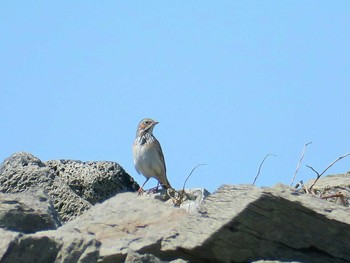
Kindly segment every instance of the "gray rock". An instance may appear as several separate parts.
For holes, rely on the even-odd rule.
[[[171,189],[161,189],[155,192],[149,191],[145,191],[144,195],[169,204],[170,205],[174,205],[175,207],[179,207],[185,209],[189,213],[196,212],[200,205],[210,194],[206,189],[202,188],[196,188],[192,189],[179,190]]]
[[[350,172],[348,172],[344,174],[339,174],[324,176],[319,179],[316,183],[314,187],[319,189],[324,188],[333,188],[335,187],[341,189],[350,187]],[[311,180],[305,185],[310,186],[316,180],[312,179],[314,180]]]
[[[182,209],[173,207],[173,206],[154,199],[148,196],[139,196],[135,193],[123,193],[96,205],[88,211],[78,218],[64,225],[60,230],[68,233],[76,231],[86,234],[89,233],[95,235],[96,239],[101,242],[100,257],[100,262],[124,262],[130,249],[141,254],[151,254],[158,257],[159,249],[159,245],[163,236],[172,229],[187,216],[186,211]]]
[[[166,261],[162,261],[158,258],[151,254],[144,254],[142,255],[130,249],[125,260],[125,263],[146,263],[144,262],[151,263],[161,263]]]
[[[0,192],[7,193],[14,193],[23,192],[33,188],[43,188],[48,194],[50,196],[55,208],[58,212],[62,220],[65,221],[72,219],[91,207],[90,203],[83,199],[73,192],[62,178],[58,177],[55,171],[49,167],[48,167],[36,157],[28,153],[20,152],[12,155],[3,162],[0,167]]]
[[[0,228],[0,262],[2,262],[1,259],[2,257],[8,249],[10,245],[11,244],[16,242],[16,241],[22,234],[18,232],[15,232],[3,229],[4,228]]]
[[[163,263],[167,262],[174,263],[187,263],[190,261],[186,261],[181,259],[177,259],[170,261],[163,261],[151,254],[140,254],[130,249],[125,260],[125,263]]]
[[[87,210],[96,202],[100,202],[120,192],[137,190],[138,186],[133,180],[118,164],[110,162],[85,162],[63,160],[61,161],[49,161],[44,163],[29,153],[20,152],[12,155],[3,162],[0,167],[0,192],[7,193],[14,193],[23,192],[34,187],[41,187],[47,192],[53,202],[55,208],[58,212],[63,221],[68,221],[73,219]]]
[[[350,172],[345,173],[347,174],[342,174],[330,175],[322,177],[317,181],[313,188],[316,195],[331,202],[348,207],[350,206]],[[311,180],[304,185],[309,189],[315,180]]]
[[[196,212],[202,203],[210,194],[206,189],[202,188],[196,188],[192,189],[186,189],[185,191],[179,190],[180,199],[182,199],[180,206],[181,208],[185,209],[188,213],[192,213]]]
[[[104,162],[85,162],[70,160],[62,160],[58,161],[49,161],[45,163],[47,166],[56,171],[57,175],[64,180],[73,191],[79,196],[86,200],[93,205],[101,202],[119,193],[131,191],[134,192],[138,190],[139,186],[125,171],[121,166],[114,162],[102,161]]]
[[[79,217],[67,223],[55,231],[44,231],[26,235],[14,241],[9,245],[0,262],[31,262],[27,258],[36,258],[38,262],[97,262],[124,262],[130,252],[129,261],[132,257],[151,260],[148,262],[158,262],[157,255],[160,251],[159,247],[162,237],[172,229],[187,216],[186,211],[161,202],[146,196],[139,196],[135,193],[123,193],[109,199],[101,204],[97,204],[88,211]],[[176,261],[180,263],[185,261]]]
[[[14,154],[5,160],[0,166],[0,192],[9,193],[14,193],[23,192],[34,186],[35,187],[43,185],[46,186],[52,186],[55,175],[49,168],[36,157],[28,153],[20,152]]]
[[[261,189],[250,186],[223,186],[215,193],[209,196],[199,210],[198,214],[191,214],[187,220],[162,240],[160,249],[166,254],[175,256],[195,262],[249,262],[262,259],[269,260],[313,262],[319,262],[350,262],[350,224],[349,209],[339,206],[305,194],[301,194],[285,186],[278,185],[273,188]]]
[[[6,194],[0,193],[0,227],[10,230],[26,233],[34,233],[41,230],[55,229],[62,224],[61,223],[58,215],[49,199],[48,195],[40,189],[33,189],[24,193],[16,194]]]
[[[271,188],[258,188],[248,185],[231,186],[225,185],[203,200],[204,190],[198,196],[194,190],[193,196],[201,200],[199,207],[193,210],[174,207],[172,201],[164,202],[157,200],[151,195],[140,196],[135,193],[122,193],[94,206],[83,214],[60,227],[56,230],[44,231],[24,235],[0,228],[0,262],[41,262],[99,262],[103,263],[116,262],[249,262],[326,262],[337,263],[350,262],[350,209],[282,185],[277,185]],[[49,167],[33,162],[27,164],[39,175],[40,170]],[[87,196],[86,192],[80,191],[81,196]],[[188,191],[188,200],[193,199]],[[55,174],[63,182],[68,179],[63,179]],[[79,198],[79,194],[73,193]]]
[[[58,230],[56,231],[45,231],[26,235],[18,238],[10,243],[6,251],[1,255],[0,253],[0,263],[14,263],[12,262],[28,263],[36,262],[43,263],[51,262],[55,263],[62,262],[76,262],[93,263],[97,262],[100,243],[91,235],[84,235],[77,232],[67,233],[63,233]]]

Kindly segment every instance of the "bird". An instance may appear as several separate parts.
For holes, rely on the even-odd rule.
[[[136,137],[132,146],[133,152],[133,156],[134,164],[136,171],[146,177],[146,180],[141,187],[138,192],[141,193],[143,192],[143,187],[151,177],[155,178],[158,182],[158,187],[160,183],[164,189],[172,188],[167,178],[166,171],[166,166],[164,157],[161,146],[159,142],[153,134],[153,129],[159,122],[149,118],[144,118],[139,122],[136,133]]]

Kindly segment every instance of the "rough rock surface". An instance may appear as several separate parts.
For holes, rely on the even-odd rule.
[[[49,161],[45,163],[31,154],[23,152],[19,152],[12,155],[3,162],[0,167],[0,192],[7,193],[14,193],[23,192],[34,187],[41,187],[47,192],[63,221],[68,221],[81,214],[97,202],[101,202],[114,195],[121,192],[137,190],[139,186],[118,164],[111,162],[85,162],[64,160],[58,161]]]
[[[10,247],[10,244],[11,246],[13,242],[14,244],[22,234],[20,233],[7,230],[0,228],[0,262],[3,262],[2,258],[5,253]]]
[[[339,174],[322,177],[317,181],[313,188],[313,189],[318,196],[329,201],[348,207],[350,206],[350,172],[343,174]],[[306,183],[306,187],[310,187],[314,182],[316,180],[311,180],[310,182]]]
[[[192,189],[184,189],[180,190],[170,189],[163,189],[155,193],[146,193],[147,195],[152,197],[157,200],[164,202],[166,202],[171,205],[185,209],[189,213],[193,213],[197,211],[200,205],[204,200],[204,199],[210,195],[210,194],[206,189],[202,188],[196,188]]]
[[[130,249],[140,253],[157,254],[162,237],[172,229],[187,216],[186,211],[182,209],[173,207],[147,196],[139,196],[135,193],[123,193],[95,206],[79,217],[69,222],[55,231],[45,231],[27,235],[19,238],[11,244],[0,262],[25,262],[24,259],[32,254],[46,262],[60,262],[62,256],[71,260],[66,262],[76,262],[84,257],[85,262],[96,262],[98,254],[100,262],[124,262]],[[69,251],[74,251],[75,257],[67,255]]]
[[[100,245],[92,235],[87,235],[76,232],[71,233],[67,232],[63,233],[59,230],[55,231],[45,231],[18,237],[12,240],[6,249],[2,250],[6,252],[0,255],[0,263],[15,263],[25,263],[40,262],[44,263],[53,262],[76,262],[93,263],[97,262],[99,251],[98,249]]]
[[[81,233],[93,233],[97,240],[101,242],[100,255],[100,261],[105,262],[124,261],[129,249],[139,252],[157,254],[162,237],[172,229],[187,216],[186,211],[166,204],[147,196],[139,196],[134,193],[124,193],[112,198],[101,204],[97,205],[77,219],[66,224],[61,230],[67,232],[77,231]]]
[[[348,190],[347,188],[350,188],[350,172],[346,172],[348,173],[340,174],[330,175],[322,177],[317,181],[314,187],[318,189],[327,188],[331,188],[335,187],[339,189],[341,189],[345,188]],[[314,181],[315,180],[312,180],[306,184],[310,186]]]
[[[105,198],[111,190],[105,183],[101,183],[101,191],[106,190],[106,195],[98,195],[99,190],[90,186],[96,181],[86,184],[85,176],[89,177],[90,169],[98,177],[97,182],[104,182],[104,177],[113,181],[116,165],[111,163],[101,167],[94,162],[86,163],[71,161],[52,161],[44,163],[30,154],[20,153],[6,160],[0,167],[0,189],[17,192],[17,194],[0,194],[0,263],[25,262],[73,262],[178,262],[332,262],[337,263],[350,262],[350,208],[327,201],[316,196],[305,194],[301,188],[297,190],[279,184],[271,188],[257,188],[250,185],[225,185],[209,196],[203,188],[188,193],[185,198],[190,201],[190,208],[183,206],[187,209],[175,207],[171,199],[165,202],[156,199],[151,195],[140,196],[135,193],[121,193],[102,202],[96,200]],[[29,214],[41,219],[43,214],[54,218],[48,198],[43,192],[33,190],[33,187],[42,187],[53,200],[56,208],[60,211],[60,204],[70,206],[69,202],[77,198],[87,203],[91,209],[54,230],[46,230],[27,234],[37,229],[26,230],[27,219],[23,224],[23,214]],[[329,180],[334,183],[333,189],[348,188],[348,177],[330,176]],[[6,210],[17,223],[16,228],[11,225],[12,221],[5,218]],[[204,199],[197,208],[192,209],[194,199]],[[47,229],[45,221],[37,223],[43,229]],[[116,186],[118,192],[126,189]],[[71,209],[81,207],[74,203]],[[57,222],[53,220],[53,228],[57,227]],[[106,167],[113,167],[111,173]]]
[[[139,186],[124,170],[121,166],[114,162],[102,161],[104,162],[85,162],[70,160],[61,160],[59,161],[49,161],[45,163],[47,166],[56,171],[57,175],[64,180],[73,191],[79,196],[90,203],[93,204],[99,203],[113,196],[117,193],[132,191],[133,192],[138,190]]]
[[[62,224],[61,223],[58,215],[48,197],[40,188],[38,189],[33,189],[24,193],[16,194],[6,194],[0,193],[0,227],[9,230],[26,233],[34,233],[41,230],[55,229]]]
[[[138,263],[146,262],[151,263],[161,263],[165,261],[162,261],[158,258],[151,254],[146,254],[142,255],[131,250],[130,249],[126,258],[125,263],[133,263],[137,262]]]
[[[152,263],[160,263],[169,262],[167,261],[163,261],[151,254],[140,254],[130,249],[125,260],[125,263],[145,263],[143,262]],[[184,263],[188,262],[188,261],[181,259],[178,259],[170,261],[172,263]]]
[[[350,219],[349,215],[350,209],[330,203],[315,197],[299,193],[285,186],[280,185],[273,188],[261,189],[250,186],[223,186],[218,191],[207,198],[197,214],[190,215],[188,220],[163,239],[161,243],[161,250],[166,253],[195,262],[249,262],[261,259],[309,262],[333,262],[350,262]]]
[[[94,206],[87,212],[56,230],[45,231],[14,237],[7,233],[10,240],[7,250],[1,247],[0,262],[30,262],[25,260],[32,254],[41,262],[146,262],[279,262],[350,262],[350,208],[343,207],[281,185],[270,188],[258,188],[246,185],[232,186],[225,185],[206,199],[197,212],[187,213],[183,208],[177,208],[148,196],[139,196],[134,193],[123,193]]]

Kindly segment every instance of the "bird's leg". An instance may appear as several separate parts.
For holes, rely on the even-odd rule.
[[[149,179],[150,178],[146,178],[146,180],[140,188],[139,187],[138,194],[140,195],[144,192],[143,188],[145,184],[146,184]]]
[[[158,190],[160,183],[158,182],[157,186],[152,188],[147,191],[149,193],[154,193],[158,192]]]

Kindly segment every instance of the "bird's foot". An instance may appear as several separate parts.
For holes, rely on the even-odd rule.
[[[148,190],[147,189],[147,194],[154,194],[158,192],[158,186],[156,187],[154,187]]]
[[[139,189],[137,192],[138,192],[138,195],[142,195],[145,191],[142,187],[140,188]]]

